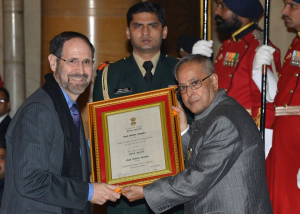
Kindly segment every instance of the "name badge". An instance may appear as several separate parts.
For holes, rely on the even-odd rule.
[[[239,55],[238,53],[228,52],[227,52],[224,60],[223,63],[224,66],[236,67],[237,64],[239,60],[238,59]]]
[[[131,87],[127,87],[125,88],[115,89],[114,95],[115,94],[119,94],[128,93],[132,92],[132,88]]]
[[[291,65],[295,66],[300,67],[300,51],[298,51],[294,50],[293,53],[290,63]]]

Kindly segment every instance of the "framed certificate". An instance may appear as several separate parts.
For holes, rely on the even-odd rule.
[[[121,186],[134,185],[146,185],[160,178],[168,176],[175,175],[184,169],[184,165],[178,115],[171,108],[172,105],[177,106],[177,98],[173,87],[159,90],[132,95],[113,99],[90,103],[88,105],[90,135],[92,168],[92,174],[93,182],[104,182],[110,184],[117,184]]]

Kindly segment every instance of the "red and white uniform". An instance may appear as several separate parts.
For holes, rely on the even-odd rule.
[[[255,27],[253,22],[245,26],[235,33],[233,34],[231,38],[223,42],[223,44],[220,48],[215,63],[215,70],[218,75],[219,83],[219,88],[224,88],[227,92],[228,95],[236,99],[251,115],[259,128],[260,124],[261,100],[261,93],[252,78],[253,62],[257,50],[263,43],[263,33]],[[272,129],[275,116],[274,103],[267,103],[266,110],[266,128]],[[277,71],[280,71],[280,50],[272,45],[276,50],[273,54]]]
[[[271,163],[271,168],[267,175],[271,201],[272,203],[274,213],[279,214],[300,213],[300,190],[297,186],[297,174],[300,167],[300,85],[299,81],[300,69],[300,33],[299,33],[290,46],[284,59],[281,76],[278,83],[278,90],[275,98],[276,114],[274,125],[273,140],[273,145],[270,153]]]

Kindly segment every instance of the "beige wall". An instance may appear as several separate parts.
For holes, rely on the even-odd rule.
[[[295,33],[292,31],[288,32],[288,29],[285,27],[284,22],[281,16],[281,9],[282,11],[284,5],[283,1],[279,0],[275,0],[277,1],[271,1],[270,10],[270,33],[269,37],[273,44],[275,44],[281,51],[281,63],[283,60],[283,58],[287,50],[287,49],[295,36]],[[214,41],[214,58],[217,54],[218,50],[221,45],[221,42],[216,32],[216,28],[213,20],[212,27],[212,37]],[[264,19],[262,16],[260,20],[259,19],[259,24],[260,28],[264,29]],[[213,0],[212,6],[213,14],[216,7],[216,4]],[[265,5],[265,1],[264,0],[260,0],[264,8]]]

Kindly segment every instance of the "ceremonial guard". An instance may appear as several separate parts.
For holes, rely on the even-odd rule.
[[[232,0],[217,0],[218,7],[215,11],[215,18],[219,32],[232,35],[230,39],[224,41],[216,57],[214,66],[215,70],[219,77],[219,87],[225,89],[228,95],[236,99],[250,114],[258,127],[260,126],[261,108],[261,73],[263,64],[270,65],[273,58],[276,70],[269,66],[268,73],[268,82],[266,116],[266,156],[271,146],[272,140],[272,129],[275,116],[274,104],[273,104],[276,93],[276,79],[277,75],[276,71],[280,73],[280,51],[270,42],[272,47],[263,45],[263,32],[257,26],[257,21],[263,12],[263,8],[259,0],[246,1]],[[199,53],[210,57],[212,50],[207,48],[212,46],[212,41],[206,41],[202,40],[195,44],[193,48],[193,53]]]
[[[270,155],[272,162],[270,174],[267,175],[270,194],[273,210],[275,214],[290,213],[300,213],[300,205],[299,201],[300,195],[300,174],[299,170],[300,166],[300,142],[299,138],[300,128],[300,90],[299,86],[300,62],[300,0],[285,0],[285,8],[281,11],[287,27],[296,30],[296,36],[289,47],[287,52],[284,58],[281,77],[279,78],[277,94],[275,98],[275,116],[273,142],[272,149]]]

